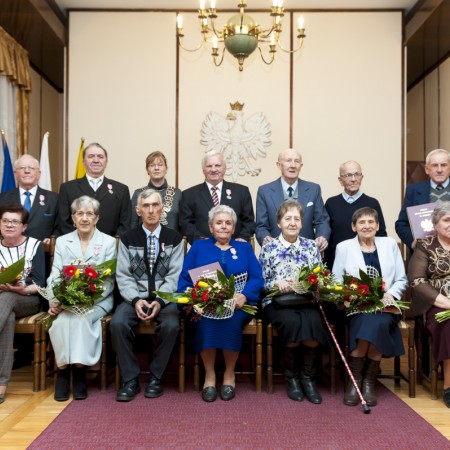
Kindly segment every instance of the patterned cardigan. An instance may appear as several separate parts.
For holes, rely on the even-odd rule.
[[[176,292],[179,277],[182,267],[184,256],[184,248],[181,235],[176,231],[162,225],[159,241],[159,253],[155,264],[156,270],[150,275],[147,252],[146,235],[141,226],[128,231],[122,236],[119,248],[116,272],[116,279],[119,290],[123,299],[134,306],[139,299],[144,299],[150,302],[157,299],[162,308],[168,303],[155,295],[153,291],[158,290],[169,292]]]

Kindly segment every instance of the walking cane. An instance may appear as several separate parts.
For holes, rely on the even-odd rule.
[[[363,410],[364,414],[370,414],[371,410],[364,399],[358,386],[350,369],[342,351],[334,334],[328,321],[324,311],[320,302],[320,301],[316,300],[324,320],[331,335],[335,345],[340,355],[342,362],[343,362],[349,376],[361,401],[362,407],[363,405]]]

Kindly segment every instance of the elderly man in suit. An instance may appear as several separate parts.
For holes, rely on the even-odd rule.
[[[71,217],[71,211],[70,206],[75,199],[85,195],[95,198],[100,202],[100,213],[97,228],[101,231],[112,236],[121,235],[130,228],[131,220],[131,204],[128,186],[104,176],[108,157],[107,152],[99,143],[91,143],[83,150],[83,164],[86,169],[86,177],[62,183],[60,187],[58,208],[59,212],[58,228],[61,235],[73,231],[74,227]]]
[[[324,206],[321,194],[321,187],[317,184],[299,179],[299,175],[303,165],[300,153],[293,149],[287,149],[279,153],[277,165],[281,172],[281,177],[274,181],[260,187],[257,192],[256,211],[256,237],[261,246],[269,242],[281,233],[277,223],[276,213],[280,203],[289,198],[296,199],[303,209],[302,229],[300,235],[306,238],[315,240],[321,252],[327,247],[330,234],[329,217]]]
[[[30,155],[23,155],[14,163],[14,174],[19,187],[0,194],[0,206],[7,204],[21,204],[29,212],[28,226],[24,234],[40,240],[47,245],[49,244],[51,235],[56,234],[58,194],[41,188],[38,184],[41,176],[39,161]]]
[[[397,220],[395,224],[395,230],[402,241],[408,248],[411,253],[415,246],[415,241],[412,234],[407,214],[406,208],[410,206],[415,206],[432,202],[450,200],[450,188],[449,184],[450,168],[450,155],[448,151],[443,149],[436,149],[429,152],[426,158],[425,165],[425,171],[430,179],[407,186],[403,204]]]
[[[133,352],[134,328],[142,321],[155,320],[159,326],[156,346],[150,366],[150,375],[148,384],[145,390],[145,398],[156,398],[163,394],[162,378],[169,360],[174,345],[176,341],[179,327],[179,316],[177,304],[169,303],[156,296],[155,291],[176,292],[179,276],[182,270],[184,247],[181,235],[177,232],[160,224],[160,220],[163,209],[163,202],[160,193],[153,189],[146,189],[139,194],[136,209],[137,213],[142,219],[142,225],[130,230],[123,235],[120,244],[116,272],[116,279],[123,301],[117,308],[110,325],[113,348],[117,355],[123,383],[116,395],[116,401],[127,402],[133,400],[140,391],[139,375],[140,371],[139,363]]]
[[[247,187],[236,183],[224,181],[226,166],[222,153],[211,151],[204,154],[202,161],[202,167],[205,178],[205,182],[183,191],[180,206],[179,218],[181,233],[185,235],[190,243],[199,238],[211,237],[208,221],[208,214],[211,209],[219,204],[224,204],[232,207],[238,217],[233,238],[239,240],[248,241],[253,235],[255,230],[254,213],[251,195]]]

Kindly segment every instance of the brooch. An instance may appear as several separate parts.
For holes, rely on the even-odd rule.
[[[232,255],[232,259],[236,260],[237,258],[238,260],[238,257],[236,253],[237,253],[235,248],[230,248],[230,251]]]
[[[107,186],[108,189],[110,194],[113,194],[113,189],[112,191],[113,187],[112,184],[109,183]]]
[[[231,199],[232,198],[231,195],[231,189],[226,189],[226,191],[227,199]]]
[[[39,197],[39,204],[42,206],[46,205],[45,204],[45,196],[41,194]]]

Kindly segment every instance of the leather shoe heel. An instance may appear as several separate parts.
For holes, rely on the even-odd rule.
[[[140,385],[139,380],[140,379],[136,378],[122,383],[121,389],[117,392],[116,397],[116,401],[125,402],[132,401],[135,397],[140,391]]]
[[[214,402],[217,398],[217,392],[215,387],[213,386],[208,386],[202,390],[202,399],[206,402]]]
[[[159,397],[163,394],[163,390],[164,392],[162,381],[155,376],[156,375],[151,374],[149,380],[149,382],[145,390],[144,394],[146,398],[155,398]]]
[[[231,400],[232,399],[235,397],[235,387],[228,385],[223,385],[220,391],[220,396],[222,400],[227,401]]]

